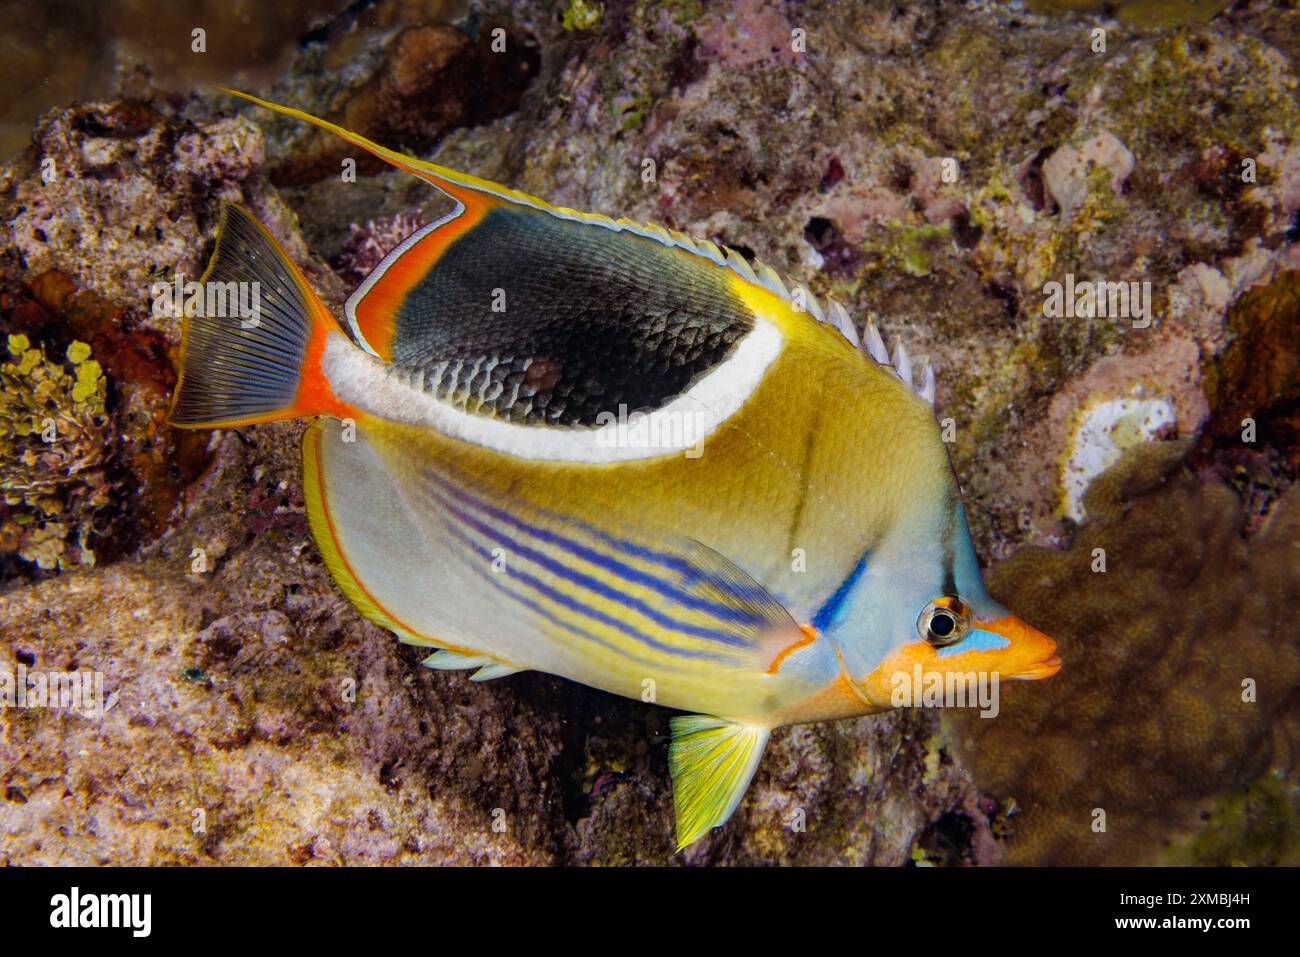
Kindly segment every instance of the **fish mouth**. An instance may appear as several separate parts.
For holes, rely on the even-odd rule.
[[[993,621],[979,624],[981,628],[1008,639],[1010,646],[1009,677],[1016,680],[1039,680],[1053,676],[1060,670],[1062,663],[1057,651],[1056,641],[1011,614]],[[1027,660],[1028,664],[1015,670],[1018,662]]]
[[[1038,680],[1051,677],[1059,671],[1063,663],[1058,654],[1052,656],[1010,676],[1016,680]]]

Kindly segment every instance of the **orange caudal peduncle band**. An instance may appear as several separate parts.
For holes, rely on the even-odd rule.
[[[329,329],[322,320],[312,323],[311,333],[304,351],[302,373],[294,403],[291,408],[293,417],[327,414],[337,418],[356,418],[359,413],[357,407],[338,398],[323,370],[323,358],[329,335],[342,335]],[[321,319],[333,324],[333,319],[327,314]]]

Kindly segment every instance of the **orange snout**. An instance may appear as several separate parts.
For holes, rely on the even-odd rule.
[[[1053,639],[1029,625],[1013,614],[992,621],[975,623],[977,628],[1003,636],[1009,640],[1010,646],[1000,653],[1006,663],[1003,667],[1004,674],[1011,679],[1034,680],[1050,677],[1059,671],[1062,663],[1057,653],[1057,646]]]

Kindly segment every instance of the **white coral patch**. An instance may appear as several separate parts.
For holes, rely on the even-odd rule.
[[[1069,454],[1063,469],[1064,513],[1076,521],[1084,519],[1083,495],[1093,480],[1116,463],[1127,449],[1153,439],[1163,430],[1176,422],[1176,415],[1172,404],[1167,400],[1124,397],[1097,402],[1087,407],[1083,412],[1071,441]]]

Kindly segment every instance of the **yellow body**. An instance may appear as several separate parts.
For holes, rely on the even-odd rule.
[[[422,463],[436,462],[488,492],[597,526],[652,521],[729,557],[785,603],[797,620],[807,620],[852,568],[863,551],[913,502],[924,499],[926,483],[940,484],[948,464],[928,407],[893,375],[865,358],[832,328],[811,321],[771,293],[735,279],[750,306],[776,325],[786,342],[752,398],[705,440],[699,457],[680,454],[600,464],[527,460],[418,428],[367,416],[357,426],[383,452],[385,480],[397,489],[415,486]],[[551,672],[622,696],[642,698],[651,679],[657,703],[768,726],[857,714],[888,707],[888,702],[867,702],[822,667],[810,675],[796,667],[801,658],[827,651],[812,644],[794,651],[769,673],[766,662],[742,671],[732,664],[684,663],[679,655],[640,650],[640,663],[591,651],[570,641],[498,635],[491,646],[471,649],[517,667]],[[404,620],[410,597],[376,582],[389,618]],[[465,649],[462,641],[416,633],[426,643]],[[334,514],[349,511],[331,504],[328,484],[321,507]],[[331,449],[348,450],[327,440],[323,458],[328,475]],[[366,395],[341,396],[366,411]],[[625,613],[611,602],[610,614]],[[917,442],[918,432],[934,441]]]

